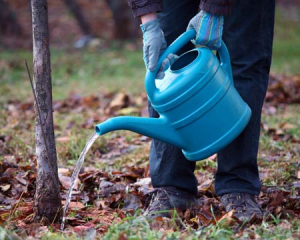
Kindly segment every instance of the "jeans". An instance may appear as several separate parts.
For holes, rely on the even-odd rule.
[[[231,62],[235,87],[242,97],[252,110],[252,115],[248,125],[244,130],[235,140],[222,150],[218,152],[218,166],[215,178],[215,188],[218,195],[233,192],[243,192],[258,195],[261,187],[258,170],[257,161],[257,156],[259,143],[261,112],[263,103],[267,89],[271,61],[274,24],[275,0],[258,1],[250,1],[234,0],[232,14],[224,17],[223,39],[229,51]],[[153,187],[171,186],[188,191],[193,193],[197,193],[197,181],[194,173],[195,167],[195,163],[186,159],[179,148],[163,142],[153,139],[151,144],[150,155],[150,171]],[[200,1],[190,0],[164,0],[164,11],[158,14],[160,25],[164,33],[168,45],[174,41],[179,35],[185,31],[190,19],[197,14]],[[177,53],[179,55],[193,48],[193,44],[189,43]],[[149,113],[150,117],[159,117],[159,114],[149,105]]]

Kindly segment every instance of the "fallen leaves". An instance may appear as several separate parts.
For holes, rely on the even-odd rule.
[[[129,138],[119,134],[112,134],[111,138],[107,139],[105,143],[105,150],[99,147],[92,152],[94,157],[111,162],[109,170],[105,172],[100,169],[86,168],[79,174],[69,207],[65,231],[84,232],[88,234],[104,233],[108,231],[111,224],[134,214],[137,210],[145,207],[145,195],[151,188],[151,180],[149,173],[148,159],[142,159],[145,163],[141,164],[125,165],[118,169],[114,169],[114,159],[123,155],[149,142],[149,138],[138,135]],[[0,153],[2,157],[0,164],[0,224],[14,225],[20,228],[38,235],[39,230],[46,232],[50,229],[32,223],[34,189],[36,178],[36,168],[33,154],[28,156],[26,165],[20,155],[15,154],[17,150],[11,144],[13,136],[3,133],[0,137]],[[124,92],[118,93],[105,93],[83,97],[77,94],[70,94],[67,99],[54,102],[54,111],[59,114],[82,114],[86,117],[79,127],[90,130],[95,124],[118,115],[130,115],[145,116],[147,112],[147,97],[144,93],[135,98]],[[217,155],[209,157],[206,164],[196,174],[198,181],[198,205],[195,209],[178,213],[182,222],[187,226],[196,229],[209,225],[224,224],[231,226],[240,224],[234,216],[234,212],[226,213],[215,193],[213,176]],[[295,173],[294,183],[282,181],[280,186],[263,186],[259,199],[259,204],[269,215],[273,214],[282,219],[296,218],[300,215],[299,197],[300,193],[299,172]],[[271,86],[270,91],[267,96],[267,103],[264,107],[264,114],[273,116],[279,113],[277,103],[299,102],[298,95],[298,77],[293,77],[290,84],[280,83],[285,79],[281,76],[271,76],[270,82]],[[23,102],[14,101],[6,104],[5,110],[7,114],[4,127],[10,127],[23,130],[32,129],[29,123],[24,124],[25,120],[33,121],[33,106],[31,102]],[[299,140],[290,132],[299,127],[283,118],[278,125],[270,127],[267,122],[262,124],[262,130],[275,141],[288,141],[299,144]],[[74,141],[70,134],[73,128],[78,126],[74,119],[70,119],[63,131],[56,125],[56,129],[60,130],[60,135],[56,137],[56,141],[61,147]],[[61,166],[58,170],[61,187],[61,194],[64,202],[70,183],[72,170]],[[286,153],[282,156],[278,154],[262,156],[269,162],[290,161],[292,153]],[[169,220],[161,219],[157,224],[158,231],[174,231],[174,227]],[[274,176],[278,170],[274,168],[261,168],[262,179]],[[59,226],[52,224],[53,229],[59,231]],[[126,239],[125,233],[120,237]],[[288,88],[297,88],[292,91]],[[287,223],[282,227],[288,227]]]
[[[113,98],[105,112],[109,115],[110,114],[112,114],[118,110],[122,109],[120,108],[125,108],[129,106],[130,102],[130,99],[128,95],[124,92],[120,92]]]
[[[95,231],[98,233],[104,233],[108,230],[110,223],[125,218],[127,213],[133,215],[137,209],[144,209],[144,192],[140,189],[144,187],[149,188],[151,184],[150,178],[144,178],[146,169],[133,167],[124,166],[123,171],[113,171],[110,173],[99,171],[82,172],[79,176],[79,186],[80,191],[76,191],[72,197],[69,207],[66,224],[66,232],[71,229],[75,232],[88,231]],[[24,174],[24,168],[17,167],[13,168],[8,167],[1,175],[1,179],[7,181],[0,186],[8,185],[11,187],[0,188],[0,201],[1,205],[0,214],[1,223],[8,220],[11,225],[14,221],[20,229],[27,229],[31,226],[34,232],[36,229],[28,216],[32,216],[32,205],[34,193],[33,189],[25,191],[21,186],[34,184],[35,178],[29,174]],[[208,226],[212,224],[222,224],[233,226],[240,224],[234,216],[234,212],[226,213],[217,196],[214,195],[213,181],[209,179],[199,183],[198,205],[195,210],[179,214],[182,218],[183,223],[196,229],[202,226]],[[273,187],[264,186],[261,194],[259,198],[259,203],[266,212],[278,216],[286,220],[290,217],[298,217],[300,213],[299,196],[295,196],[295,191],[300,191],[300,185],[297,181],[290,187],[291,191]],[[152,226],[172,232],[175,226],[168,221],[163,219]],[[59,171],[62,176],[67,177],[72,173],[66,169],[62,168]],[[64,200],[67,189],[67,185],[62,184],[62,196]],[[14,197],[15,192],[20,194],[21,190],[23,194],[18,195],[19,199]],[[35,169],[30,169],[29,173],[35,172]],[[20,190],[12,190],[20,187]],[[53,229],[59,229],[57,226]]]
[[[266,102],[279,103],[300,103],[300,75],[289,76],[287,75],[270,74],[268,91],[266,97]]]

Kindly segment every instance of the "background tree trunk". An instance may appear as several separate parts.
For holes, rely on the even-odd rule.
[[[113,13],[113,17],[115,25],[115,37],[118,39],[127,39],[136,38],[140,33],[139,24],[138,20],[134,18],[126,0],[106,0],[107,3]]]
[[[73,14],[78,23],[79,26],[83,34],[88,35],[92,35],[90,27],[83,14],[80,7],[76,1],[77,0],[63,0],[66,5]]]
[[[34,82],[37,101],[35,106],[36,118],[36,145],[37,167],[38,168],[34,206],[35,220],[45,223],[49,223],[60,217],[61,209],[61,203],[60,192],[57,168],[57,159],[54,133],[52,107],[52,94],[51,77],[50,56],[49,43],[48,20],[47,0],[31,0],[32,14],[33,49]],[[38,106],[40,110],[42,127],[39,122],[37,108]],[[42,129],[43,128],[45,135],[45,142]]]
[[[14,14],[5,0],[0,0],[0,33],[3,34],[9,34],[19,36],[22,34],[22,31],[20,26]]]

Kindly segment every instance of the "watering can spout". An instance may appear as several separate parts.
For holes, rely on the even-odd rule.
[[[135,132],[155,139],[175,145],[179,147],[183,148],[183,144],[181,139],[173,128],[169,125],[164,117],[156,118],[147,118],[124,116],[120,116],[122,117],[117,117],[111,118],[95,126],[95,130],[98,135],[103,135],[109,132],[117,130],[127,130]]]

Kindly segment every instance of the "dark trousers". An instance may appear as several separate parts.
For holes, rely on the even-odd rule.
[[[218,153],[218,167],[215,178],[215,188],[218,195],[231,192],[246,192],[252,194],[258,195],[261,187],[258,170],[257,159],[260,132],[261,110],[267,89],[270,66],[271,62],[273,37],[275,4],[274,0],[253,0],[249,1],[235,0],[233,4],[232,14],[225,17],[223,33],[223,40],[227,46],[230,54],[233,73],[234,83],[237,90],[250,107],[252,111],[252,115],[249,123],[243,132],[229,145]],[[194,175],[195,166],[195,162],[188,161],[184,156],[179,148],[162,142],[157,140],[153,140],[151,145],[150,156],[150,171],[153,187],[171,186],[197,193],[197,181]],[[159,14],[160,24],[168,44],[172,43],[179,35],[185,31],[190,19],[197,14],[200,1],[190,0],[164,0],[164,11]],[[159,115],[149,104],[149,113],[151,117],[159,117]],[[195,47],[190,43],[185,46],[178,54],[180,54]]]

